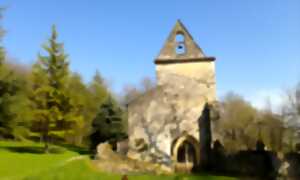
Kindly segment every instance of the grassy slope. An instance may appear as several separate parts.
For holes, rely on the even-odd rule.
[[[30,142],[10,142],[0,141],[0,179],[4,177],[8,179],[19,179],[27,175],[37,173],[43,170],[49,169],[49,168],[57,166],[59,164],[64,162],[65,160],[78,155],[77,153],[69,151],[59,154],[42,154],[43,145]]]
[[[108,174],[100,172],[93,168],[87,156],[77,159],[73,158],[79,156],[77,152],[66,150],[62,153],[58,154],[41,154],[42,146],[43,145],[29,142],[6,142],[0,141],[0,179],[5,179],[9,180],[14,179],[39,180],[64,180],[68,179],[77,180],[121,180],[121,175]],[[151,180],[155,179],[170,180],[181,180],[179,179],[192,180],[229,180],[233,178],[206,176],[186,176],[182,175],[170,176],[138,175],[135,176],[129,176],[129,180]]]

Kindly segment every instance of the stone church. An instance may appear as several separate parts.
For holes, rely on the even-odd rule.
[[[157,57],[154,61],[156,68],[156,73],[157,83],[156,87],[135,99],[128,104],[128,125],[129,147],[128,156],[142,160],[153,161],[170,165],[179,162],[189,162],[197,166],[203,158],[204,159],[201,147],[210,146],[211,136],[202,135],[210,131],[210,123],[205,123],[211,119],[204,116],[210,116],[209,110],[207,115],[203,115],[207,111],[210,104],[216,103],[215,57],[206,56],[203,51],[196,43],[191,35],[182,23],[178,20]]]

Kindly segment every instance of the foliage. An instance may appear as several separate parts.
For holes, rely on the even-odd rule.
[[[94,108],[94,112],[97,112],[100,106],[105,100],[108,97],[109,93],[107,88],[106,87],[104,80],[101,75],[99,71],[96,71],[95,75],[94,76],[92,81],[89,86],[89,90],[92,95],[93,100],[95,103]]]
[[[124,129],[123,126],[122,110],[112,98],[111,96],[108,96],[104,103],[101,106],[98,113],[94,119],[92,123],[92,133],[90,137],[91,143],[91,149],[95,149],[97,145],[98,144],[102,142],[108,141],[112,143],[122,139],[123,138],[125,138],[126,134]]]
[[[108,97],[109,93],[104,83],[104,81],[99,72],[97,70],[92,82],[88,86],[83,83],[81,78],[79,74],[73,73],[68,80],[67,87],[67,93],[70,98],[70,102],[72,107],[72,110],[70,114],[73,119],[75,123],[72,124],[72,129],[68,132],[67,137],[67,141],[74,144],[81,145],[88,145],[87,141],[84,142],[90,133],[92,129],[92,122],[99,110],[99,108],[107,97]]]
[[[268,150],[276,151],[276,152],[284,150],[283,149],[283,142],[284,134],[285,130],[282,118],[281,116],[274,114],[270,111],[265,111],[260,113],[259,122],[260,133],[260,137],[259,137],[265,144],[268,148]]]
[[[130,102],[132,101],[139,96],[147,92],[155,87],[155,83],[152,79],[148,77],[143,77],[145,78],[142,78],[138,86],[130,85],[125,85],[123,89],[122,105],[123,104],[125,106]]]
[[[42,148],[42,145],[37,143],[29,142],[0,141],[0,179],[21,179],[32,180],[37,179],[42,180],[79,179],[89,180],[96,179],[110,180],[121,179],[121,175],[104,173],[97,170],[92,165],[87,156],[78,156],[77,152],[72,150],[61,148],[64,149],[63,153],[55,154],[42,154],[30,152],[22,153],[14,151],[14,149],[23,148],[23,149]],[[159,176],[151,175],[130,175],[129,178],[134,180],[159,179],[171,180],[180,179],[214,179],[219,180],[227,179],[229,180],[234,178],[221,177],[205,175],[198,176],[196,175],[191,176],[187,175]]]
[[[43,48],[47,55],[38,55],[38,61],[30,68],[20,65],[13,64],[7,56],[2,41],[4,30],[0,24],[0,138],[21,140],[30,136],[44,141],[46,147],[50,139],[80,146],[87,146],[90,139],[93,147],[100,142],[107,141],[114,142],[125,137],[127,126],[127,113],[124,107],[131,101],[155,87],[155,83],[149,78],[143,78],[137,86],[128,85],[123,89],[121,103],[123,110],[112,96],[112,95],[99,71],[95,73],[92,82],[85,83],[79,74],[70,72],[68,58],[64,51],[63,43],[59,43],[57,39],[58,34],[54,26],[51,36]],[[221,119],[215,123],[215,129],[221,136],[227,150],[232,151],[243,149],[254,149],[257,141],[262,140],[265,144],[267,149],[277,151],[288,151],[293,150],[295,144],[300,142],[300,84],[286,93],[286,100],[281,114],[276,114],[271,111],[264,111],[258,110],[240,96],[231,92],[222,100]],[[4,10],[0,8],[0,19],[2,18],[1,13]]]
[[[104,101],[111,95],[106,86],[105,81],[97,71],[91,83],[85,84],[82,80],[80,74],[69,72],[69,64],[67,56],[64,52],[63,44],[57,42],[58,33],[53,25],[51,36],[48,41],[42,48],[46,51],[46,55],[39,55],[38,60],[30,69],[26,69],[25,67],[7,63],[4,60],[5,54],[4,49],[0,46],[0,129],[0,137],[5,138],[9,137],[21,139],[28,137],[37,139],[36,136],[40,132],[40,140],[45,141],[45,150],[47,150],[49,141],[64,141],[68,143],[79,145],[88,145],[87,137],[91,134],[92,128],[92,123]],[[109,127],[115,132],[107,132],[105,128],[101,132],[102,137],[111,137],[105,133],[117,134],[113,129],[117,129],[124,125],[123,121],[124,113],[118,108],[118,115],[121,119],[121,126],[117,123]],[[118,106],[116,101],[110,98],[115,106]]]
[[[285,126],[289,131],[285,133],[287,134],[288,138],[285,138],[285,143],[291,148],[289,149],[294,149],[295,144],[300,143],[300,82],[298,82],[298,84],[294,87],[286,91],[286,95],[284,101],[283,111],[282,114],[285,121]]]
[[[4,47],[0,45],[0,137],[20,138],[24,134],[28,131],[24,127],[27,125],[30,118],[29,103],[27,96],[28,88],[26,78],[22,75],[15,72],[10,65],[6,63],[6,57]],[[0,42],[1,44],[1,39],[3,35],[3,30],[0,25]],[[0,19],[1,15],[2,9],[0,9]]]
[[[263,141],[266,146],[268,150],[281,151],[283,146],[284,130],[284,124],[281,116],[277,115],[273,113],[269,110],[264,111],[260,111],[256,109],[249,103],[243,99],[243,97],[233,93],[228,93],[222,102],[221,115],[221,119],[217,123],[215,128],[218,133],[222,136],[225,148],[229,151],[237,151],[243,149],[255,149],[256,144],[259,140]]]
[[[67,142],[74,144],[81,145],[83,144],[84,137],[88,134],[90,130],[90,126],[92,119],[95,115],[95,112],[93,110],[94,100],[91,93],[90,93],[88,88],[83,82],[79,74],[73,73],[69,79],[68,78],[67,87],[67,94],[69,98],[70,96],[70,102],[72,109],[68,115],[74,122],[73,124],[72,122],[71,130],[66,134],[66,138]]]
[[[70,112],[72,107],[71,108],[70,100],[66,93],[66,89],[65,84],[67,80],[69,73],[67,58],[67,55],[64,54],[63,44],[57,42],[57,31],[54,25],[52,28],[52,34],[47,44],[42,48],[47,51],[48,55],[45,56],[39,55],[38,62],[34,65],[32,77],[33,85],[32,99],[35,119],[40,125],[40,131],[43,139],[45,143],[45,148],[47,152],[47,146],[49,139],[49,132],[54,129],[58,121],[67,122],[73,120]],[[68,126],[63,126],[61,130],[65,130],[69,128]]]
[[[32,115],[30,109],[30,102],[27,96],[29,89],[26,78],[23,77],[13,72],[9,67],[4,68],[8,68],[0,73],[0,83],[2,88],[0,94],[0,130],[1,128],[5,129],[2,131],[5,134],[18,139],[27,134],[28,134],[28,128]],[[0,135],[1,137],[1,131]]]
[[[255,147],[255,143],[258,138],[258,134],[257,129],[253,126],[256,119],[256,110],[247,102],[240,96],[236,94],[232,93],[228,93],[225,97],[222,103],[221,119],[216,123],[218,123],[216,128],[218,132],[223,138],[223,142],[228,151],[234,151],[242,148],[244,149],[251,148]]]

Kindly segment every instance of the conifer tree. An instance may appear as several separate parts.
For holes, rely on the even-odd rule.
[[[99,143],[107,141],[111,143],[114,143],[119,140],[123,139],[126,135],[123,125],[122,113],[123,113],[121,109],[111,96],[108,96],[100,107],[99,111],[94,119],[92,123],[92,132],[90,137],[91,143],[91,150],[95,150],[96,147]]]
[[[66,93],[66,89],[65,84],[67,80],[69,73],[69,64],[67,60],[67,56],[64,52],[63,44],[57,42],[57,38],[58,34],[54,25],[52,28],[52,33],[49,39],[47,44],[42,47],[48,53],[45,56],[41,55],[38,56],[38,61],[33,67],[32,79],[33,83],[32,101],[33,101],[35,120],[40,124],[40,128],[41,136],[45,144],[45,150],[47,153],[48,149],[49,135],[50,131],[54,130],[56,125],[58,121],[66,121],[70,120],[67,115],[71,110],[70,100]]]
[[[100,106],[105,100],[109,95],[109,93],[104,81],[104,80],[101,75],[99,71],[96,71],[96,72],[91,83],[89,88],[94,100],[94,113],[98,112],[98,109]]]

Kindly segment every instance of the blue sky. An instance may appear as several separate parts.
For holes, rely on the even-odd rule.
[[[181,19],[200,46],[208,56],[213,56],[217,58],[216,64],[218,93],[220,97],[226,92],[232,90],[239,93],[259,106],[268,95],[276,104],[283,89],[293,86],[300,78],[300,0],[229,0],[225,1],[217,0],[154,0],[149,1],[133,0],[122,1],[112,0],[107,1],[101,0],[1,0],[0,5],[7,8],[4,16],[3,25],[7,32],[4,40],[4,44],[10,56],[25,64],[30,64],[35,61],[37,53],[41,51],[41,46],[49,36],[51,24],[56,24],[61,39],[65,44],[65,50],[69,54],[72,70],[80,73],[86,81],[89,81],[97,69],[111,82],[112,89],[116,92],[120,92],[125,84],[131,83],[136,84],[145,76],[155,77],[155,72],[153,60],[157,55],[164,42],[177,19]]]

